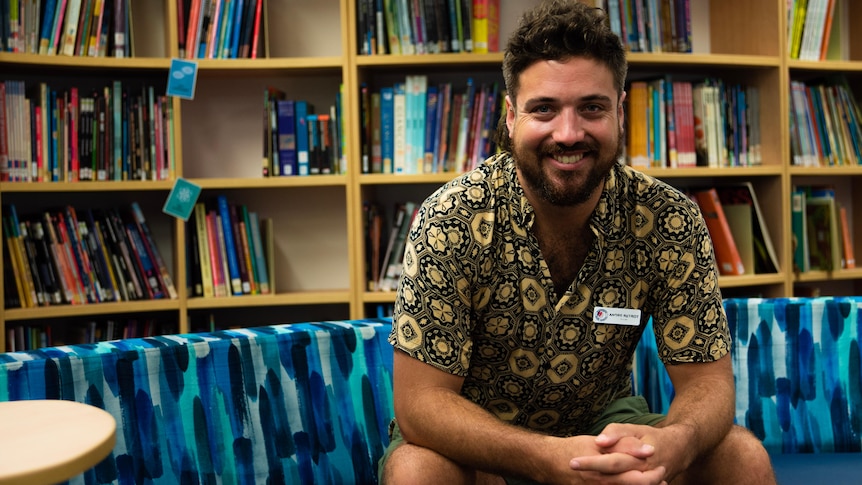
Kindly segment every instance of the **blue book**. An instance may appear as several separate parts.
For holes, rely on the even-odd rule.
[[[48,49],[54,25],[54,18],[57,12],[57,0],[46,0],[43,9],[43,18],[40,35],[38,53],[42,55],[48,55]]]
[[[295,105],[296,129],[296,145],[297,157],[298,175],[310,175],[310,156],[308,142],[308,136],[309,132],[308,128],[307,115],[309,110],[308,103],[302,100],[296,100]]]
[[[229,42],[228,47],[229,51],[225,57],[233,58],[237,58],[238,54],[242,28],[243,24],[243,14],[245,11],[244,0],[234,0],[235,8],[233,26],[231,30],[230,42]]]
[[[320,156],[321,156],[320,147],[320,133],[318,120],[318,116],[312,113],[306,115],[306,119],[308,147],[310,174],[322,174]]]
[[[393,173],[394,141],[394,87],[383,87],[380,92],[381,144],[382,173]]]
[[[271,293],[268,275],[268,270],[261,233],[259,217],[257,212],[248,212],[252,242],[252,246],[254,250],[254,259],[253,263],[257,274],[257,279],[261,294],[267,294]]]
[[[125,224],[127,234],[130,240],[132,246],[131,251],[134,252],[136,258],[141,266],[142,274],[145,280],[144,284],[147,287],[152,299],[163,299],[165,295],[160,285],[157,273],[158,271],[148,253],[145,245],[134,223],[128,222]]]
[[[439,102],[438,101],[438,88],[430,85],[427,89],[425,118],[424,123],[424,142],[423,165],[421,172],[428,173],[432,173],[436,171],[434,165],[434,158],[435,146],[437,143],[437,119]]]
[[[243,295],[242,281],[240,274],[237,249],[235,243],[235,238],[227,198],[223,195],[217,196],[217,205],[223,228],[225,249],[228,263],[228,269],[230,280],[230,290],[233,295]]]
[[[297,175],[298,171],[297,160],[296,128],[295,109],[295,100],[276,100],[277,111],[278,151],[278,159],[280,166],[280,175],[285,176]]]
[[[113,155],[112,174],[114,180],[122,180],[123,152],[123,131],[122,127],[123,123],[122,108],[122,81],[114,80],[111,90],[112,99],[111,103],[112,115],[112,141]],[[152,141],[153,145],[156,142]]]

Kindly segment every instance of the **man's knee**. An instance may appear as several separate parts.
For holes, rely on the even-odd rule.
[[[468,470],[443,456],[427,448],[405,443],[400,445],[393,450],[383,465],[382,474],[380,478],[380,485],[418,484],[440,484],[442,477],[446,477],[445,484],[450,485],[472,483],[474,478],[470,479]]]
[[[706,453],[698,460],[690,466],[688,470],[674,480],[671,484],[745,483],[755,485],[775,485],[775,477],[770,458],[761,441],[746,428],[734,425],[722,441],[711,451]]]

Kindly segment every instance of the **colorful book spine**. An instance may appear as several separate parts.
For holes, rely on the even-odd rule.
[[[132,215],[150,256],[157,268],[161,284],[163,285],[168,294],[169,298],[176,299],[178,295],[167,267],[160,253],[140,206],[137,202],[132,202],[131,207]]]
[[[226,195],[219,195],[217,198],[217,206],[222,222],[222,229],[224,233],[224,240],[225,250],[227,257],[229,281],[230,283],[229,288],[233,295],[243,295],[242,280],[240,274],[237,249],[235,244],[234,231],[231,223],[230,210]]]
[[[304,176],[311,173],[309,146],[308,143],[309,129],[307,116],[309,111],[309,106],[307,102],[303,100],[296,100],[295,105],[296,133],[296,145],[297,155],[298,175]]]
[[[287,176],[298,175],[296,132],[295,100],[276,100],[278,140],[278,158],[280,166],[280,175]]]
[[[194,214],[195,216],[195,227],[199,249],[199,262],[201,273],[201,283],[204,297],[214,297],[214,289],[212,267],[210,261],[207,216],[204,202],[199,202],[195,204]]]
[[[266,255],[262,240],[259,216],[257,212],[249,212],[249,219],[251,231],[251,237],[253,244],[255,259],[254,263],[256,270],[258,284],[261,294],[269,294],[271,291],[268,274],[268,267],[266,259]]]
[[[744,275],[745,271],[741,258],[715,187],[695,192],[696,200],[700,208],[712,240],[717,264],[720,275]]]

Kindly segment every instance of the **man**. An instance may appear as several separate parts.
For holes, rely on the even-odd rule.
[[[620,40],[609,29],[603,12],[571,1],[549,1],[526,13],[507,46],[502,67],[507,88],[505,125],[500,128],[502,153],[440,188],[424,202],[409,233],[390,340],[394,346],[394,403],[393,442],[380,464],[383,484],[521,483],[744,484],[775,483],[768,456],[755,436],[732,424],[735,398],[727,328],[710,239],[697,207],[680,191],[619,164],[623,139],[626,60]],[[658,348],[675,388],[675,398],[666,416],[649,413],[643,398],[631,396],[631,357],[648,318],[653,317]]]

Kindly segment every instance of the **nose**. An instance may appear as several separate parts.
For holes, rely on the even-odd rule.
[[[562,110],[556,120],[557,122],[553,134],[553,138],[556,143],[564,145],[571,145],[584,139],[585,133],[582,119],[579,115],[576,110],[569,108]]]

